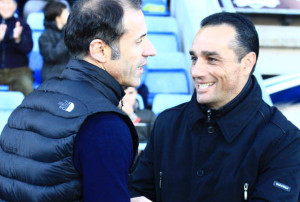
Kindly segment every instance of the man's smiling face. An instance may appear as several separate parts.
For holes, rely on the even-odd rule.
[[[238,58],[232,46],[232,45],[236,39],[236,32],[233,26],[222,24],[221,25],[207,26],[200,29],[196,35],[191,48],[190,53],[192,61],[191,73],[197,93],[197,99],[198,103],[203,104],[212,109],[218,109],[232,100],[241,92],[249,77],[249,75],[238,60]]]

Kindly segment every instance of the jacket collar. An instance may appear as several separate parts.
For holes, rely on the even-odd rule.
[[[3,23],[4,20],[4,23],[9,24],[11,22],[15,21],[15,17],[13,16],[9,18],[5,19],[2,18],[2,16],[0,16],[0,23]],[[14,24],[14,26],[15,26],[15,25]]]
[[[212,114],[211,119],[215,121],[219,127],[221,132],[225,136],[226,141],[231,142],[233,141],[248,123],[251,118],[257,111],[260,105],[262,99],[262,95],[260,87],[256,80],[254,76],[251,76],[249,80],[240,94],[234,99],[223,107],[218,110],[211,110]],[[199,105],[196,99],[196,92],[194,92],[193,96],[189,104],[188,109],[189,122],[188,126],[190,130],[198,120],[203,120],[208,118],[206,112],[208,109],[203,105]]]
[[[55,22],[56,21],[51,21],[45,20],[44,23],[45,28],[49,28],[55,30],[59,32],[62,32],[62,30],[59,30]]]
[[[112,76],[102,69],[94,65],[83,60],[71,59],[68,64],[66,68],[61,75],[61,78],[64,78],[74,80],[81,80],[89,83],[115,105],[118,106],[120,101],[125,94],[125,93],[122,87]]]

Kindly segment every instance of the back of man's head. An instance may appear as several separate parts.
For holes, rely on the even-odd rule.
[[[254,25],[249,19],[244,16],[240,14],[235,13],[221,12],[222,13],[217,13],[209,16],[202,20],[201,25],[201,27],[221,25],[222,24],[227,24],[233,26],[235,29],[237,34],[235,43],[236,42],[233,47],[233,48],[235,52],[238,57],[239,63],[243,57],[250,52],[254,52],[256,55],[256,60],[258,59],[259,51],[259,40],[257,32]],[[252,71],[253,72],[256,64],[255,64]]]
[[[67,7],[64,3],[54,1],[50,1],[44,8],[43,11],[45,16],[45,20],[50,21],[55,21],[55,19],[56,17],[61,15],[64,9],[68,8]]]
[[[65,43],[69,50],[71,54],[80,59],[87,55],[89,52],[89,46],[91,42],[95,39],[99,39],[103,40],[106,44],[112,47],[113,52],[112,54],[112,58],[118,57],[116,51],[118,48],[118,42],[122,34],[126,32],[122,24],[122,20],[124,15],[124,10],[128,8],[139,9],[141,8],[141,0],[80,0],[74,4],[74,5],[65,28]]]

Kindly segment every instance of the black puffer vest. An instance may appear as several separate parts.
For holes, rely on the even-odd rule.
[[[113,112],[118,114],[127,124],[131,131],[135,154],[138,146],[138,139],[134,126],[127,115],[124,114],[117,106],[124,93],[122,87],[107,73],[101,69],[84,61],[71,60],[60,78],[51,79],[42,84],[36,91],[26,97],[22,103],[12,114],[0,137],[0,200],[17,201],[77,201],[82,199],[82,188],[80,177],[73,164],[73,145],[75,137],[85,119],[91,115],[100,112]]]

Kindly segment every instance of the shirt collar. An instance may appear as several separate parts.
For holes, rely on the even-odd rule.
[[[108,73],[104,70],[94,65],[83,60],[71,59],[68,64],[66,68],[63,72],[61,76],[63,78],[65,78],[75,80],[81,80],[85,81],[89,83],[115,105],[118,106],[120,101],[125,94],[125,93],[121,85]]]
[[[251,118],[257,111],[260,105],[262,99],[262,95],[261,90],[254,76],[251,76],[249,80],[240,94],[234,99],[223,107],[218,110],[212,110],[212,117],[216,122],[225,138],[228,142],[232,142],[234,139],[242,130],[248,123]],[[199,105],[196,98],[196,91],[194,93],[188,108],[189,108],[188,112],[189,122],[188,126],[190,131],[194,125],[199,120],[207,118],[206,111],[209,109],[202,105]]]

